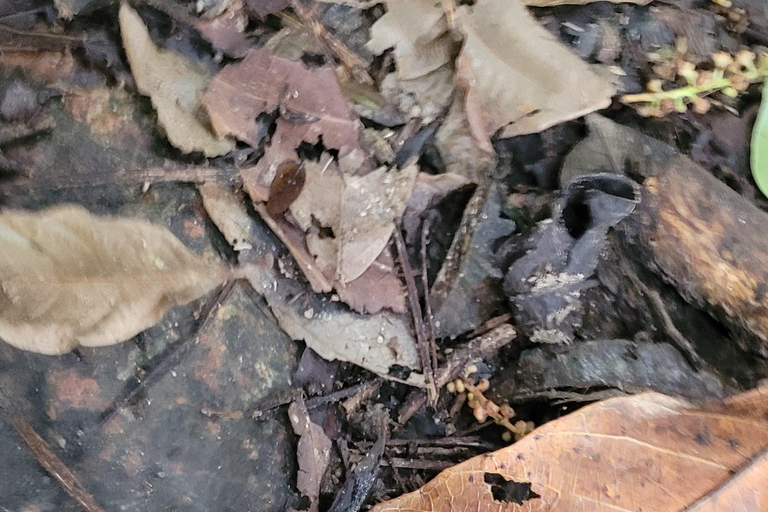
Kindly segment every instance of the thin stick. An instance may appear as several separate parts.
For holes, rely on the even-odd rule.
[[[134,401],[136,397],[150,385],[166,374],[169,370],[177,364],[186,353],[190,346],[194,346],[194,341],[199,337],[210,320],[229,295],[237,281],[231,281],[225,285],[206,302],[202,309],[200,321],[191,340],[188,338],[177,343],[167,349],[162,355],[158,364],[148,371],[146,375],[138,384],[122,397],[118,399],[103,412],[98,425],[102,425],[112,417],[115,413]]]
[[[432,368],[438,368],[437,347],[434,331],[434,319],[431,305],[428,274],[427,248],[428,242],[429,230],[431,226],[431,222],[428,218],[424,220],[421,236],[422,282],[426,314],[426,325],[428,328],[430,348],[432,360]]]
[[[51,449],[46,442],[34,429],[30,424],[20,418],[12,418],[12,422],[16,430],[41,465],[86,512],[104,512],[104,511],[71,471]]]
[[[427,390],[429,403],[434,404],[437,399],[437,389],[435,385],[435,378],[429,344],[427,340],[426,332],[414,276],[410,264],[406,248],[405,242],[402,235],[400,222],[398,222],[393,235],[398,255],[398,259],[402,268],[406,284],[406,288],[412,314],[417,343]]]

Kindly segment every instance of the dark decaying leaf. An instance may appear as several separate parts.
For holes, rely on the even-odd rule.
[[[300,397],[289,406],[288,413],[294,432],[300,437],[297,447],[297,454],[299,470],[297,476],[297,489],[310,500],[309,511],[317,511],[321,480],[328,466],[330,459],[331,441],[325,434],[322,427],[312,422],[303,399]]]
[[[492,317],[495,310],[504,305],[500,285],[502,274],[495,262],[493,247],[515,230],[515,222],[502,218],[498,188],[478,190],[468,206],[461,227],[454,240],[448,255],[432,287],[431,298],[434,302],[435,334],[439,337],[455,337],[473,329]]]

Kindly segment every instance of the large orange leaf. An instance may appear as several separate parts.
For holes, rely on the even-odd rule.
[[[594,404],[543,426],[512,446],[471,459],[444,472],[419,490],[375,507],[373,512],[435,512],[588,511],[593,512],[753,511],[768,510],[768,393],[768,386],[758,389],[719,403],[697,408],[683,400],[655,393],[613,399]]]

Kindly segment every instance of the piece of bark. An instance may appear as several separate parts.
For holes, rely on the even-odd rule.
[[[618,226],[625,240],[625,245],[632,257],[673,284],[684,297],[704,308],[731,327],[746,333],[742,340],[747,348],[768,356],[768,232],[768,215],[752,204],[686,157],[679,156],[670,160],[667,165],[651,170],[642,188],[642,200],[636,211]]]

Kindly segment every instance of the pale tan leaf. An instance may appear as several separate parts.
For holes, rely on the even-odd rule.
[[[300,438],[297,445],[298,470],[296,488],[310,500],[310,512],[318,510],[318,503],[321,481],[330,461],[331,440],[326,436],[321,426],[312,422],[303,399],[300,397],[289,406],[288,413],[293,430]]]
[[[358,278],[373,262],[386,246],[395,227],[395,221],[401,217],[405,210],[418,174],[418,166],[413,163],[400,170],[382,167],[364,176],[344,176],[345,186],[342,197],[339,232],[340,242],[338,271],[342,283],[348,283]]]
[[[478,0],[474,7],[462,6],[457,12],[457,26],[464,35],[465,42],[456,64],[457,81],[467,93],[467,110],[475,130],[490,136],[500,130],[500,137],[509,137],[541,131],[556,124],[579,117],[609,105],[615,89],[610,83],[594,74],[587,65],[539,24],[519,0]],[[471,117],[473,103],[480,107],[482,118],[475,120]]]
[[[19,348],[46,354],[62,354],[78,346],[104,346],[126,340],[156,323],[170,308],[193,300],[224,281],[228,275],[220,265],[207,263],[194,255],[166,229],[141,220],[96,217],[80,206],[67,205],[36,213],[11,211],[0,214],[0,338]]]
[[[249,265],[239,269],[257,291],[263,294],[283,330],[295,340],[304,340],[307,345],[324,359],[351,362],[385,378],[392,379],[388,372],[395,364],[418,371],[421,367],[415,340],[410,331],[409,321],[406,317],[385,312],[372,315],[355,313],[342,305],[305,291],[295,279],[283,279],[270,269],[255,265]],[[408,380],[412,385],[423,385],[423,375],[412,373]]]
[[[251,226],[253,221],[248,214],[244,202],[239,198],[226,186],[220,183],[208,182],[198,186],[206,211],[211,219],[224,236],[235,251],[241,251],[253,248],[250,243],[251,235]]]
[[[389,73],[382,82],[381,87],[382,96],[392,103],[397,105],[401,112],[405,113],[411,118],[420,117],[425,124],[433,121],[442,114],[451,102],[455,87],[453,80],[453,65],[444,65],[432,72],[413,79],[401,79],[397,73]]]
[[[473,132],[466,109],[470,106],[466,104],[461,94],[455,94],[447,115],[437,131],[435,137],[435,144],[446,167],[447,172],[456,174],[476,183],[483,183],[489,174],[489,170],[493,168],[496,162],[496,154],[486,135],[476,136]]]
[[[139,91],[150,98],[157,113],[159,125],[165,130],[169,142],[185,153],[199,151],[210,157],[222,155],[234,149],[234,143],[229,140],[217,137],[209,131],[199,117],[200,105],[200,97],[210,81],[210,77],[206,71],[194,65],[179,54],[158,49],[151,40],[148,30],[139,16],[126,2],[120,6],[119,18],[122,40],[131,69]]]
[[[371,31],[371,39],[366,45],[373,53],[380,54],[389,48],[393,48],[397,63],[397,72],[401,79],[410,80],[424,76],[450,62],[453,56],[456,44],[452,38],[440,0],[386,0],[386,4],[388,12],[373,24]]]

